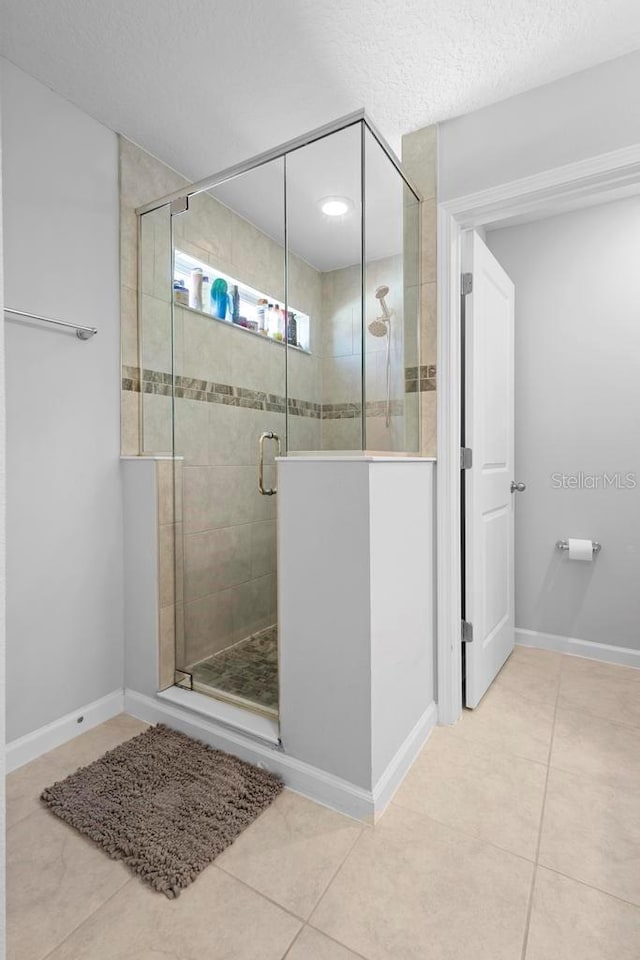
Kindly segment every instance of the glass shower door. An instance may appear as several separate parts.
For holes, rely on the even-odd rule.
[[[276,716],[278,699],[276,525],[277,503],[275,457],[286,450],[286,329],[284,195],[284,161],[280,158],[190,198],[187,211],[172,216],[173,256],[174,380],[173,449],[176,460],[177,495],[176,576],[177,607],[176,668],[189,676],[193,689]]]

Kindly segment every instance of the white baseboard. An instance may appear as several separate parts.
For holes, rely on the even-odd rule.
[[[374,806],[374,818],[378,818],[382,814],[401,784],[420,751],[429,738],[438,721],[438,712],[436,703],[432,702],[420,718],[375,785],[373,792]]]
[[[124,690],[117,690],[58,719],[47,724],[36,730],[6,744],[6,771],[9,773],[32,760],[72,739],[77,736],[123,712],[124,706]]]
[[[594,642],[575,638],[540,632],[516,627],[515,633],[516,643],[520,645],[538,648],[618,665],[640,668],[640,650]]]
[[[149,723],[163,723],[186,734],[280,775],[287,787],[319,803],[359,820],[373,822],[393,794],[437,720],[436,704],[431,704],[377,784],[375,791],[368,790],[288,755],[276,745],[263,742],[203,715],[163,699],[149,696],[126,689],[124,708],[126,712]]]

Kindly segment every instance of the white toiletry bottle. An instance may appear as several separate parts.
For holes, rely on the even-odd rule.
[[[256,313],[257,317],[258,331],[265,336],[267,333],[267,309],[268,301],[264,297],[257,300],[257,308]]]
[[[190,297],[190,306],[196,310],[202,311],[202,293],[203,273],[202,268],[193,268],[191,272]]]
[[[211,281],[209,277],[205,275],[202,279],[202,292],[201,296],[202,302],[201,310],[206,313],[211,313]]]

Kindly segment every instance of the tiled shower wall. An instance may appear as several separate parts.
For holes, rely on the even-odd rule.
[[[402,158],[403,166],[422,194],[421,215],[421,255],[420,286],[412,291],[410,287],[405,290],[405,297],[413,295],[420,300],[420,363],[415,382],[420,398],[421,456],[436,457],[436,419],[437,409],[436,374],[437,352],[437,298],[436,293],[437,243],[437,127],[433,124],[402,137]]]
[[[407,367],[409,344],[405,344],[404,317],[403,257],[399,255],[367,262],[365,274],[365,304],[366,446],[368,450],[417,452],[411,429],[417,424],[417,402],[413,381],[408,388],[405,378],[415,367],[415,356],[410,356],[414,366]],[[353,450],[361,447],[362,322],[360,309],[361,287],[360,265],[355,265],[322,274],[323,334],[323,402],[322,441],[324,450]],[[387,304],[391,312],[391,424],[386,428],[385,415],[386,389],[386,337],[376,338],[370,332],[367,326],[383,312],[374,294],[379,285],[389,286]],[[405,396],[405,389],[412,391]]]

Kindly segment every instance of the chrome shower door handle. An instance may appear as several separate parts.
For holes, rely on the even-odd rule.
[[[279,457],[282,451],[280,437],[271,431],[261,433],[259,440],[259,453],[258,476],[258,488],[261,495],[266,496],[274,496],[277,492],[277,488],[264,488],[264,444],[265,440],[273,440],[277,443],[278,453]]]

